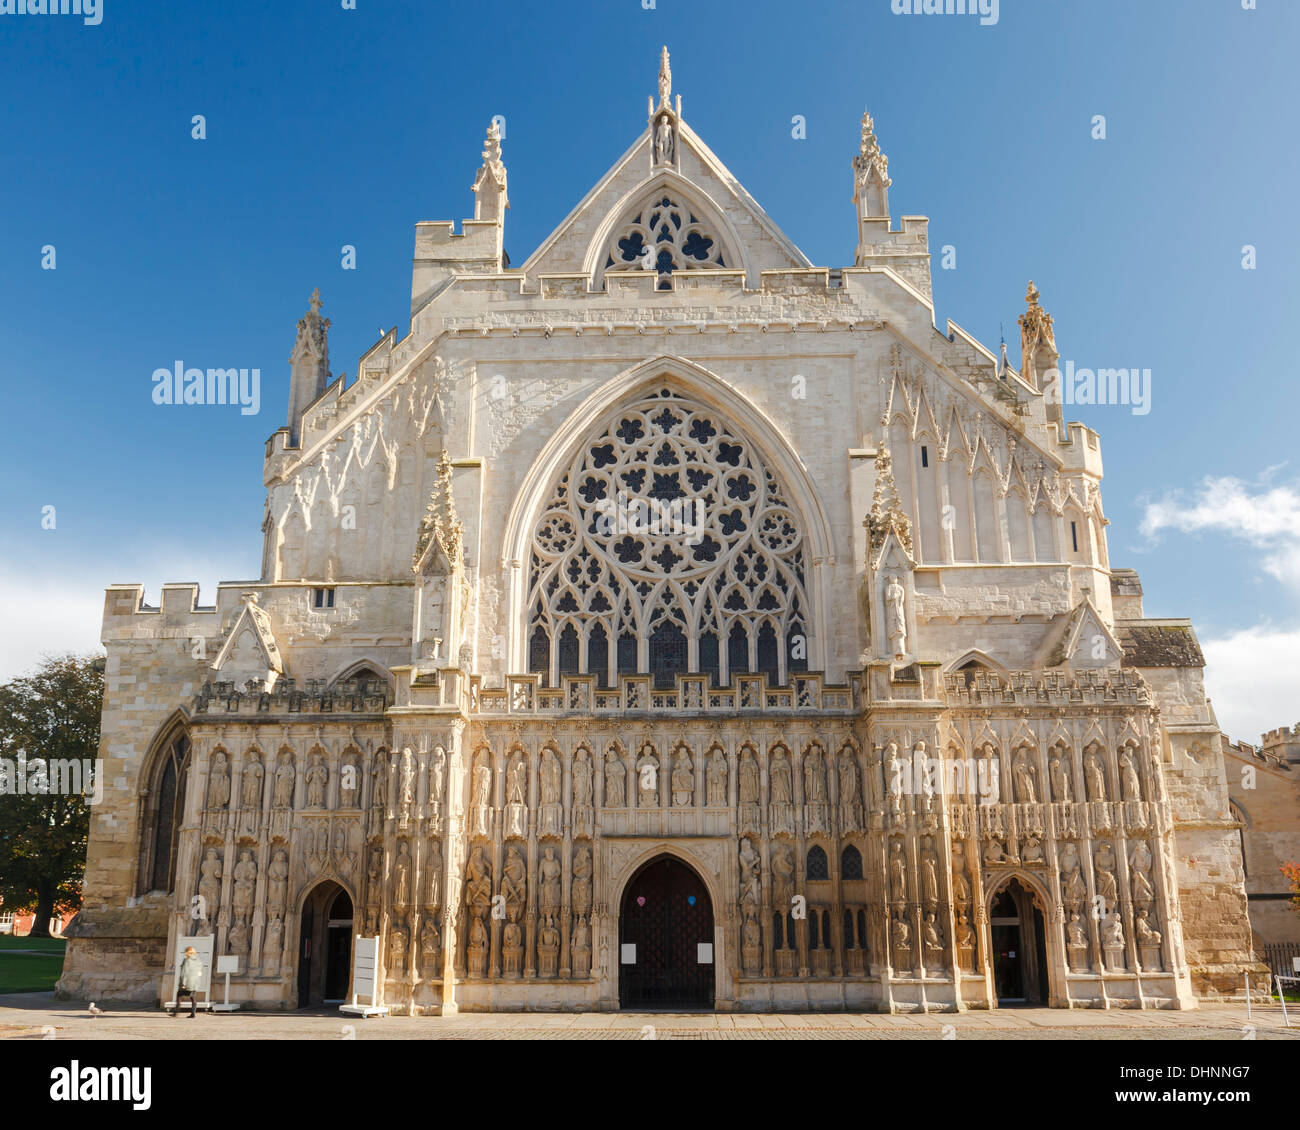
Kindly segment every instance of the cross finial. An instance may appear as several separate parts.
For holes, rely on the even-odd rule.
[[[662,47],[658,82],[660,107],[669,107],[672,81],[668,49],[666,45]]]
[[[313,313],[318,313],[322,303],[320,293],[318,288],[314,288],[309,303]]]

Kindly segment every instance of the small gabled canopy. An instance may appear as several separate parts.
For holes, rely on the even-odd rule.
[[[277,679],[284,674],[283,660],[272,629],[269,614],[258,605],[259,593],[247,592],[241,595],[243,606],[211,666],[212,671],[221,673],[225,680],[238,683],[252,678],[263,681],[267,691],[272,690]]]
[[[1044,668],[1066,666],[1072,669],[1119,667],[1123,657],[1123,648],[1116,636],[1107,626],[1089,597],[1085,597],[1069,614],[1057,617],[1049,626],[1048,631],[1034,658],[1034,666]]]

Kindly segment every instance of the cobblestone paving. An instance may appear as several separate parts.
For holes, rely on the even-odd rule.
[[[120,1040],[220,1039],[295,1040],[345,1039],[414,1040],[563,1040],[910,1039],[1033,1040],[1037,1039],[1152,1040],[1191,1039],[1215,1041],[1300,1038],[1300,1005],[1292,1008],[1293,1029],[1285,1030],[1278,1005],[1256,1005],[1248,1021],[1245,1004],[1207,1005],[1197,1010],[1160,1012],[1027,1009],[920,1015],[895,1015],[839,1013],[809,1014],[544,1013],[464,1014],[452,1017],[394,1017],[365,1020],[332,1012],[246,1013],[171,1017],[157,1010],[108,1005],[103,1014],[92,1018],[84,1006],[54,1001],[49,993],[0,996],[0,1039],[62,1038]]]

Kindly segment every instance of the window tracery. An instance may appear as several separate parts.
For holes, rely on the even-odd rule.
[[[773,684],[806,667],[806,595],[803,527],[780,482],[763,464],[756,448],[711,410],[665,387],[624,406],[595,438],[583,446],[556,485],[534,529],[529,568],[527,648],[530,668],[552,682],[561,674],[589,673],[608,686],[622,673],[651,672],[660,686],[671,686],[675,673],[706,672],[719,685],[737,673],[765,671]]]
[[[716,232],[690,209],[669,195],[662,195],[643,208],[618,229],[608,244],[605,269],[654,268],[659,276],[658,289],[671,289],[670,275],[677,270],[726,267],[721,241]]]

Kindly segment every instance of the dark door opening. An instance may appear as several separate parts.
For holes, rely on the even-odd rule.
[[[298,1004],[299,1008],[318,1007],[345,1001],[349,987],[352,933],[352,902],[347,892],[335,882],[324,882],[311,892],[304,903],[302,914],[299,947],[298,988]]]
[[[1019,881],[1014,879],[995,897],[990,916],[995,988],[999,1006],[1046,1005],[1049,997],[1044,919],[1031,894]]]
[[[702,880],[692,868],[676,858],[664,856],[646,865],[629,881],[623,896],[619,919],[620,1005],[626,1009],[711,1009],[714,1004],[714,927],[711,901]]]

